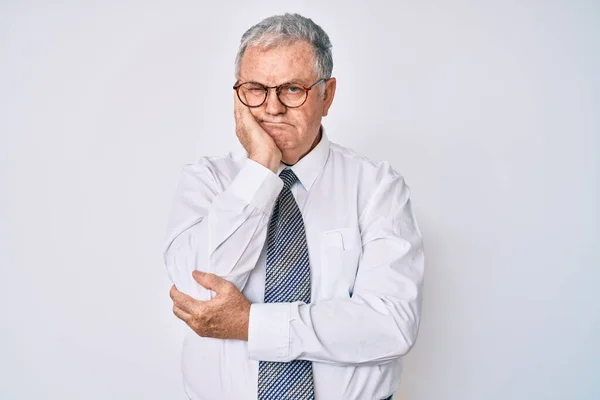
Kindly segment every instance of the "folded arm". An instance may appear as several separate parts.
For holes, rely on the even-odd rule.
[[[167,236],[163,254],[165,265],[170,278],[179,290],[199,300],[206,300],[213,297],[211,292],[201,287],[192,277],[192,271],[196,270],[212,273],[230,281],[241,291],[245,285],[250,273],[255,266],[265,242],[269,216],[283,183],[276,174],[254,161],[247,159],[242,169],[229,185],[225,189],[213,172],[209,161],[204,160],[197,164],[184,166],[175,196],[167,230]]]
[[[352,297],[331,299],[314,304],[290,303],[252,304],[250,313],[249,332],[249,354],[251,359],[284,362],[296,359],[301,359],[341,365],[358,365],[381,364],[406,354],[415,343],[420,319],[424,260],[421,234],[415,221],[409,198],[409,189],[401,178],[397,177],[378,187],[361,219],[361,233],[363,245],[363,254],[359,264]]]

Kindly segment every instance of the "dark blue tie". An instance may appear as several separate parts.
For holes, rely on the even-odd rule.
[[[310,266],[304,226],[302,216],[290,189],[297,178],[291,169],[286,169],[281,172],[280,177],[284,182],[284,186],[277,199],[269,225],[267,237],[267,256],[264,303],[292,302],[301,301],[308,304],[310,300],[311,287],[310,280]],[[258,394],[258,400],[314,400],[314,390],[312,370],[312,362],[304,360],[294,360],[290,362],[273,362],[259,361]]]

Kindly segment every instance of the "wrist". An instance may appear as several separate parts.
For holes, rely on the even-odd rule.
[[[269,154],[249,154],[249,158],[258,163],[271,170],[272,172],[277,173],[280,164],[281,158],[275,154],[271,153]]]
[[[244,312],[242,316],[242,325],[240,334],[240,339],[244,341],[248,341],[249,325],[250,310],[251,304],[248,302],[245,308]]]

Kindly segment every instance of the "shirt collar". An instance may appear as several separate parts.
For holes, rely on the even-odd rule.
[[[321,138],[318,144],[313,149],[290,168],[307,191],[309,191],[318,176],[321,172],[328,158],[330,144],[324,127],[321,124]],[[278,174],[287,167],[285,164],[281,163],[278,170]]]

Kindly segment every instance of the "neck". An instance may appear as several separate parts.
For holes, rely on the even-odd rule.
[[[282,163],[287,166],[291,166],[295,164],[299,161],[316,147],[320,141],[322,137],[322,129],[320,126],[319,131],[309,149],[298,157],[295,161],[286,157],[282,158]]]

